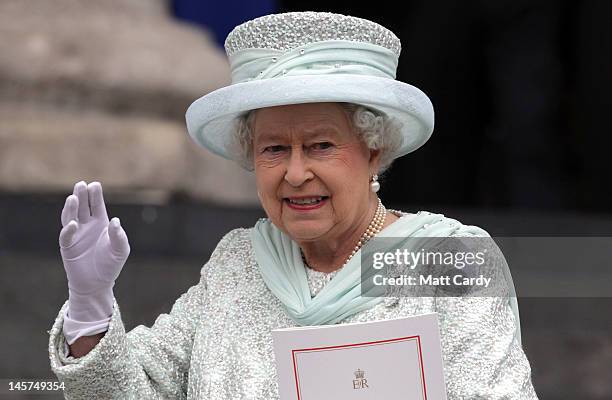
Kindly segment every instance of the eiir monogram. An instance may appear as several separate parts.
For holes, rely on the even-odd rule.
[[[365,377],[365,371],[359,369],[354,372],[355,378],[353,381],[353,389],[362,389],[369,388],[368,383],[367,385],[367,380]]]

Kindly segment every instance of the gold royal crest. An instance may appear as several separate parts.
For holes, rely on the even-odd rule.
[[[362,389],[369,388],[367,381],[365,377],[365,371],[362,370],[358,368],[354,373],[355,377],[353,381],[353,389]]]

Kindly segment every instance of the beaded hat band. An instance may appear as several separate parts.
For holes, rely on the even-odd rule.
[[[263,16],[237,26],[227,37],[225,45],[232,73],[232,84],[212,92],[195,101],[188,109],[186,116],[189,133],[196,142],[214,153],[229,159],[235,159],[237,155],[233,153],[233,137],[240,116],[251,110],[282,105],[318,102],[347,102],[359,104],[381,111],[402,124],[403,144],[393,156],[398,157],[415,150],[427,141],[433,130],[434,115],[431,103],[426,95],[415,87],[395,80],[395,76],[401,45],[399,40],[392,32],[378,24],[364,19],[336,14],[316,12],[298,12]]]
[[[389,49],[399,57],[401,49],[401,43],[395,34],[386,28],[374,22],[360,18],[327,12],[294,12],[288,13],[267,15],[245,22],[232,30],[225,41],[225,49],[228,57],[242,50],[249,49],[271,49],[281,51],[288,51],[311,43],[332,40],[343,40],[355,42],[368,43]]]

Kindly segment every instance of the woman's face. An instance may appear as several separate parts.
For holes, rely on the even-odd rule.
[[[367,215],[370,202],[374,195],[369,189],[370,178],[377,171],[378,152],[369,150],[356,134],[346,111],[338,103],[311,103],[273,107],[257,110],[253,123],[254,166],[259,197],[263,207],[271,221],[280,229],[298,242],[339,239],[357,229]]]

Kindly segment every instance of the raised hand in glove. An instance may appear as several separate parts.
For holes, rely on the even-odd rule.
[[[104,202],[101,183],[95,182],[88,184],[82,181],[74,186],[73,194],[67,197],[61,216],[62,228],[59,237],[60,251],[68,280],[69,294],[68,307],[64,318],[63,333],[69,345],[75,342],[79,337],[93,335],[107,330],[113,310],[113,289],[114,283],[127,259],[130,251],[127,235],[121,226],[118,218],[114,218],[109,222]]]

